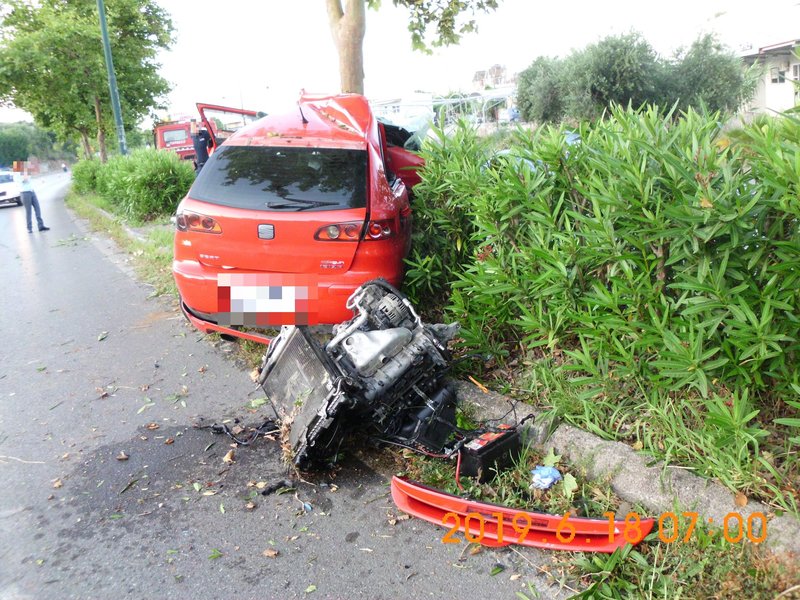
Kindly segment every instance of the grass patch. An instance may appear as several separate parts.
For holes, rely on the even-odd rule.
[[[791,588],[797,582],[800,570],[795,562],[788,558],[778,556],[750,543],[729,543],[718,534],[710,535],[706,529],[695,529],[687,543],[681,539],[668,545],[657,540],[657,533],[652,533],[637,547],[627,546],[610,555],[590,554],[577,554],[559,559],[554,570],[577,578],[585,589],[573,598],[605,598],[640,599],[644,598],[731,599],[772,599]],[[800,598],[796,592],[789,592],[782,598]]]
[[[605,511],[614,511],[620,506],[620,499],[611,492],[607,481],[594,481],[587,479],[585,470],[579,466],[568,465],[560,460],[560,456],[547,453],[540,449],[529,447],[521,455],[511,468],[500,471],[490,482],[481,484],[471,477],[459,477],[463,490],[459,490],[455,477],[455,462],[429,458],[415,454],[406,454],[409,464],[407,473],[410,477],[452,494],[465,495],[473,499],[499,504],[510,507],[562,515],[569,511],[573,516],[601,518]],[[544,464],[554,466],[561,471],[563,479],[545,491],[528,489],[531,482],[531,469]]]
[[[741,492],[766,504],[780,513],[785,511],[797,516],[800,503],[800,459],[789,437],[776,431],[764,436],[769,424],[753,415],[753,408],[746,395],[729,394],[702,401],[696,394],[649,390],[633,384],[610,380],[605,388],[596,390],[588,397],[572,384],[568,373],[560,369],[559,362],[551,358],[531,358],[514,374],[505,373],[495,382],[501,391],[512,394],[543,410],[546,418],[563,420],[605,439],[624,442],[664,462],[690,467],[696,474],[717,480],[734,492]]]

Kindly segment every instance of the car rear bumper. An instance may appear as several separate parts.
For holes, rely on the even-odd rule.
[[[220,325],[210,320],[207,320],[207,316],[193,313],[191,309],[181,300],[180,304],[182,312],[189,321],[199,330],[205,333],[217,333],[225,335],[233,336],[264,344],[269,344],[273,338],[253,332],[239,330],[232,327],[228,327]]]
[[[313,282],[308,286],[314,288],[310,296],[315,297],[307,303],[311,308],[308,313],[298,313],[294,319],[290,313],[282,313],[275,319],[259,319],[258,323],[243,323],[249,329],[273,329],[285,324],[313,325],[322,324],[336,324],[352,318],[353,312],[345,307],[347,299],[361,284],[380,276],[398,288],[402,282],[402,273],[377,273],[373,271],[350,271],[333,275],[297,275],[277,273],[253,273],[212,268],[193,261],[177,261],[173,261],[173,273],[182,301],[182,307],[188,319],[199,329],[206,332],[214,331],[261,342],[268,338],[254,334],[247,334],[228,324],[225,318],[232,315],[220,311],[229,307],[221,306],[220,276],[230,276],[286,278],[290,281],[294,278]]]

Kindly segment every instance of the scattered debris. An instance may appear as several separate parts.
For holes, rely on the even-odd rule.
[[[156,430],[160,428],[160,425],[154,422],[150,422],[144,427],[147,429],[153,431],[151,430]]]
[[[108,333],[107,331],[103,331],[98,335],[97,339],[98,341],[102,341],[106,339],[108,337]]]
[[[136,485],[139,479],[138,478],[134,479],[133,479],[121,489],[119,493],[120,495],[126,492],[134,486]]]
[[[550,466],[538,466],[531,471],[532,475],[532,481],[529,487],[531,489],[547,490],[553,485],[562,479],[562,475],[557,468]]]
[[[59,478],[52,480],[52,487],[56,489],[60,489],[63,485],[62,480]]]
[[[208,556],[209,560],[215,560],[220,558],[225,555],[223,555],[219,549],[213,548],[210,555]]]
[[[472,376],[468,376],[468,379],[479,389],[485,394],[489,394],[489,389],[474,378]]]
[[[231,448],[225,455],[222,460],[226,464],[233,464],[235,461],[235,451]]]
[[[276,492],[280,492],[282,490],[290,491],[295,489],[294,483],[287,479],[282,479],[270,485],[264,485],[263,488],[259,485],[266,482],[259,482],[256,484],[256,488],[261,490],[261,495],[266,496]]]
[[[114,458],[119,461],[125,461],[129,459],[129,455],[127,455],[124,451],[120,451],[120,453]]]
[[[268,558],[276,558],[280,553],[278,550],[270,549],[263,550],[262,555]]]

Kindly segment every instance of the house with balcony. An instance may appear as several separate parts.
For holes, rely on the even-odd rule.
[[[752,118],[756,114],[774,114],[783,112],[800,104],[800,61],[797,55],[800,51],[800,38],[759,48],[755,52],[749,51],[741,56],[746,65],[758,65],[761,70],[761,75],[753,98],[743,109],[744,116]]]

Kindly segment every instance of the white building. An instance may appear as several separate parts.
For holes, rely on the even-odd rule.
[[[746,54],[742,57],[746,64],[750,65],[757,64],[762,68],[762,75],[758,83],[754,97],[746,106],[743,111],[748,118],[760,113],[774,114],[780,113],[800,104],[800,61],[796,54],[800,49],[800,40],[789,41],[759,48],[757,52]]]

